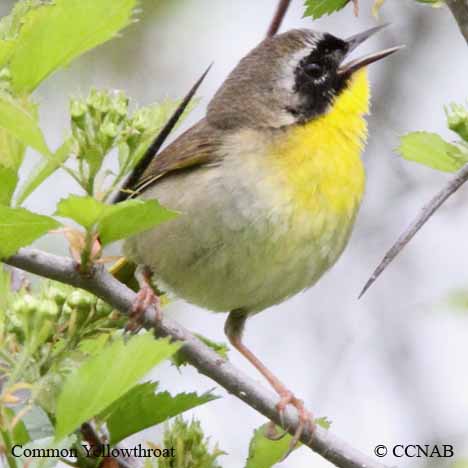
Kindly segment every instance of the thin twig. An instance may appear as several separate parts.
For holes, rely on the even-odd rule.
[[[214,380],[228,391],[278,425],[282,423],[276,409],[277,397],[257,383],[244,375],[228,361],[223,361],[217,353],[176,322],[165,317],[160,322],[155,322],[156,312],[154,308],[149,307],[145,309],[144,321],[154,327],[156,336],[169,336],[184,343],[181,350],[187,360],[203,374]],[[80,275],[71,259],[50,254],[34,249],[20,249],[17,254],[6,260],[8,264],[35,274],[85,289],[99,297],[123,313],[128,315],[132,310],[136,295],[133,291],[110,275],[102,265],[97,265],[89,278]],[[313,434],[309,429],[304,430],[300,438],[303,443],[332,463],[341,468],[385,468],[382,464],[363,454],[339,439],[329,431],[317,427]],[[297,412],[288,406],[282,419],[285,428],[293,435],[297,429],[299,424]]]
[[[409,242],[428,220],[448,198],[460,188],[468,179],[468,165],[465,165],[449,183],[434,197],[422,209],[419,215],[407,228],[399,237],[392,247],[389,249],[378,266],[374,271],[372,275],[366,283],[359,296],[360,299],[364,294],[388,266]]]
[[[464,166],[456,175],[421,211],[419,215],[400,236],[395,243],[387,252],[384,257],[367,282],[359,295],[360,299],[370,287],[409,242],[441,205],[467,181],[468,177],[468,167]],[[468,43],[468,0],[446,0],[445,2],[452,13],[466,42]]]
[[[88,443],[91,449],[99,449],[103,444],[99,435],[91,423],[87,422],[81,425],[80,431],[82,435],[84,440]],[[130,463],[121,456],[117,457],[113,456],[109,457],[116,461],[118,468],[133,468],[131,463]]]
[[[80,430],[82,436],[84,440],[85,441],[89,444],[90,448],[94,448],[100,446],[102,443],[99,436],[92,425],[88,422],[86,422],[81,425]]]
[[[446,0],[446,4],[455,18],[460,30],[466,41],[468,44],[468,0]]]
[[[279,0],[276,11],[273,17],[267,32],[266,36],[271,37],[275,35],[278,31],[281,25],[287,11],[292,0]]]

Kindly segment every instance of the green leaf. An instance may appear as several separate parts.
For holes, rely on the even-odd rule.
[[[456,461],[449,467],[452,468],[468,468],[468,459],[460,459]]]
[[[350,0],[306,0],[305,3],[306,11],[305,9],[304,17],[308,17],[310,16],[315,19],[317,19],[326,14],[330,14],[343,8]]]
[[[468,152],[464,152],[461,147],[448,143],[435,133],[423,132],[413,132],[401,137],[400,144],[396,151],[404,158],[430,167],[445,172],[455,172],[468,162]]]
[[[36,168],[32,170],[28,178],[22,186],[16,197],[16,204],[21,205],[36,189],[39,186],[51,175],[55,172],[68,157],[70,153],[72,144],[72,140],[67,140],[61,145],[51,157],[46,157]]]
[[[217,342],[210,339],[200,334],[195,333],[196,337],[216,352],[224,361],[228,360],[228,356],[229,348],[227,344],[223,342]],[[188,362],[182,350],[172,356],[171,360],[174,365],[178,367],[188,364]]]
[[[264,424],[255,430],[249,446],[249,454],[246,466],[246,468],[269,468],[281,461],[281,460],[288,450],[292,437],[287,433],[282,439],[274,441],[265,437],[265,431],[267,428],[268,424]],[[328,430],[331,424],[331,422],[325,417],[323,417],[314,419],[316,424]],[[275,429],[280,433],[283,431],[279,426]]]
[[[0,164],[5,167],[9,167],[15,170],[16,174],[17,173],[23,161],[25,153],[26,146],[22,143],[15,137],[9,132],[5,129],[0,127]]]
[[[0,165],[0,205],[9,205],[14,192],[18,181],[18,177],[16,172],[13,168],[7,167]]]
[[[94,337],[86,339],[81,340],[78,346],[79,350],[83,353],[89,355],[93,355],[101,351],[111,338],[111,334],[103,333]]]
[[[249,454],[245,468],[269,468],[281,461],[285,454],[287,453],[292,437],[288,434],[279,440],[271,440],[265,437],[265,431],[267,428],[268,424],[264,424],[255,430],[249,446]],[[277,427],[278,433],[281,433],[284,429]]]
[[[14,50],[14,45],[16,44],[12,41],[10,41],[0,40],[0,68],[4,66],[7,63],[11,56]]]
[[[51,4],[45,5],[29,12],[24,18],[24,23],[20,30],[14,52],[10,62],[13,89],[18,93],[31,93],[39,84],[43,80],[57,69],[66,65],[78,56],[115,36],[117,32],[130,23],[132,12],[137,0],[56,0]]]
[[[0,18],[0,38],[4,40],[11,40],[16,39],[23,24],[25,15],[31,10],[40,6],[49,0],[17,0],[9,14]]]
[[[61,200],[57,206],[55,214],[57,216],[68,218],[73,220],[85,228],[90,230],[101,219],[106,210],[112,207],[103,203],[89,196],[81,196],[71,195],[67,198]]]
[[[33,148],[42,154],[49,155],[50,153],[41,130],[38,125],[36,116],[30,110],[31,104],[27,102],[22,103],[18,100],[16,100],[4,92],[0,92],[0,127],[2,127],[24,144]]]
[[[24,421],[21,419],[16,422],[16,423],[12,431],[12,437],[14,444],[23,445],[30,441],[30,438],[25,425]],[[4,407],[3,410],[8,420],[9,425],[17,414],[12,408]]]
[[[332,423],[332,421],[330,421],[326,416],[324,417],[315,418],[314,423],[327,430],[329,429]]]
[[[19,0],[14,5],[10,14],[1,18],[0,19],[0,69],[8,62],[14,51],[18,34],[24,22],[24,18],[28,11],[39,6],[40,6],[42,0]]]
[[[217,342],[210,339],[200,334],[196,333],[195,335],[205,344],[211,348],[217,353],[225,360],[227,360],[228,356],[229,348],[227,344],[223,342]]]
[[[101,244],[106,245],[120,239],[126,238],[139,232],[147,230],[163,222],[176,217],[175,213],[163,207],[155,200],[146,201],[133,199],[122,202],[115,205],[108,205],[88,196],[80,196],[72,195],[59,202],[55,215],[72,219],[87,229],[96,228],[99,233]]]
[[[98,230],[101,242],[104,246],[117,240],[126,238],[130,236],[149,229],[161,223],[176,217],[178,214],[163,207],[155,200],[142,200],[132,199],[110,206],[99,223]]]
[[[0,332],[3,324],[2,319],[4,318],[3,313],[7,311],[9,307],[13,293],[11,289],[11,274],[5,265],[0,265]]]
[[[146,382],[134,387],[104,411],[102,418],[106,421],[110,434],[110,444],[114,445],[127,437],[140,431],[165,421],[192,408],[208,402],[217,398],[209,393],[205,393],[199,396],[195,393],[181,393],[173,396],[166,392],[155,393],[157,382]],[[134,415],[138,415],[137,419]]]
[[[104,347],[101,352],[88,358],[77,370],[67,376],[57,402],[56,421],[56,440],[60,439],[72,432],[84,422],[98,414],[128,391],[146,374],[155,366],[173,354],[181,345],[177,343],[172,343],[167,339],[155,340],[153,334],[149,332],[148,333],[132,337],[126,344],[123,337]]]
[[[11,208],[0,205],[0,258],[7,258],[12,255],[20,248],[28,245],[51,230],[59,227],[60,225],[57,221],[49,217],[34,213],[22,208]]]

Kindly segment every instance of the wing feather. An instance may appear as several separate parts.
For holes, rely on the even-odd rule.
[[[139,194],[162,178],[176,171],[192,168],[203,165],[215,163],[220,158],[219,151],[221,144],[221,131],[210,125],[204,117],[203,119],[182,134],[172,143],[153,159],[136,184],[131,190]]]

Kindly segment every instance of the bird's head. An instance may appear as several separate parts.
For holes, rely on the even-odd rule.
[[[266,39],[241,60],[212,100],[208,108],[208,118],[212,124],[223,128],[256,127],[271,127],[276,128],[296,123],[303,123],[325,113],[337,97],[347,86],[355,73],[362,68],[399,50],[400,46],[387,49],[349,61],[349,55],[362,43],[384,26],[379,26],[345,39],[341,39],[330,34],[303,29],[297,29]]]

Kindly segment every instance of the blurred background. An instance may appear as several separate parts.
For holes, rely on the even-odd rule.
[[[306,404],[315,416],[325,416],[332,421],[332,431],[357,448],[371,455],[375,445],[452,443],[456,455],[453,459],[382,458],[383,463],[402,467],[449,466],[457,459],[468,458],[468,245],[467,188],[460,190],[435,216],[361,300],[356,299],[362,287],[386,250],[422,207],[446,182],[450,176],[401,160],[394,152],[400,134],[415,130],[435,131],[450,140],[455,137],[446,128],[443,106],[452,101],[463,102],[467,96],[468,71],[467,48],[447,8],[434,9],[408,0],[386,1],[378,21],[393,23],[359,50],[359,54],[403,43],[407,49],[370,68],[373,96],[369,143],[364,157],[368,175],[366,195],[351,242],[336,266],[311,290],[254,317],[247,326],[246,341]],[[139,21],[123,31],[122,36],[85,55],[39,88],[35,98],[41,102],[41,125],[51,148],[56,148],[68,132],[68,96],[86,95],[91,87],[124,89],[138,105],[182,97],[211,61],[214,65],[199,93],[202,99],[180,130],[188,127],[204,114],[207,103],[237,61],[263,38],[276,5],[276,0],[160,0],[142,0]],[[224,468],[243,467],[248,451],[248,443],[254,429],[265,422],[263,417],[235,398],[216,388],[223,398],[194,410],[207,434],[228,454],[219,460]],[[370,12],[372,0],[361,0],[361,15],[355,19],[351,7],[318,21],[303,18],[303,0],[294,0],[281,29],[311,27],[345,37],[377,24]],[[216,315],[178,301],[170,305],[165,311],[187,327],[222,342],[224,315]],[[191,368],[177,370],[167,364],[152,374],[170,391],[201,391],[213,388],[214,383]],[[59,198],[76,189],[71,179],[63,173],[52,178],[29,199],[29,208],[51,214]],[[326,467],[330,464],[304,447],[299,449],[278,466],[285,468]],[[66,244],[56,236],[41,240],[38,245],[50,251],[66,253]],[[229,354],[233,363],[264,385],[257,372],[235,351]],[[158,439],[158,431],[146,431],[127,443]],[[14,1],[1,0],[0,14],[7,14]],[[37,161],[37,155],[29,154],[29,170]]]

